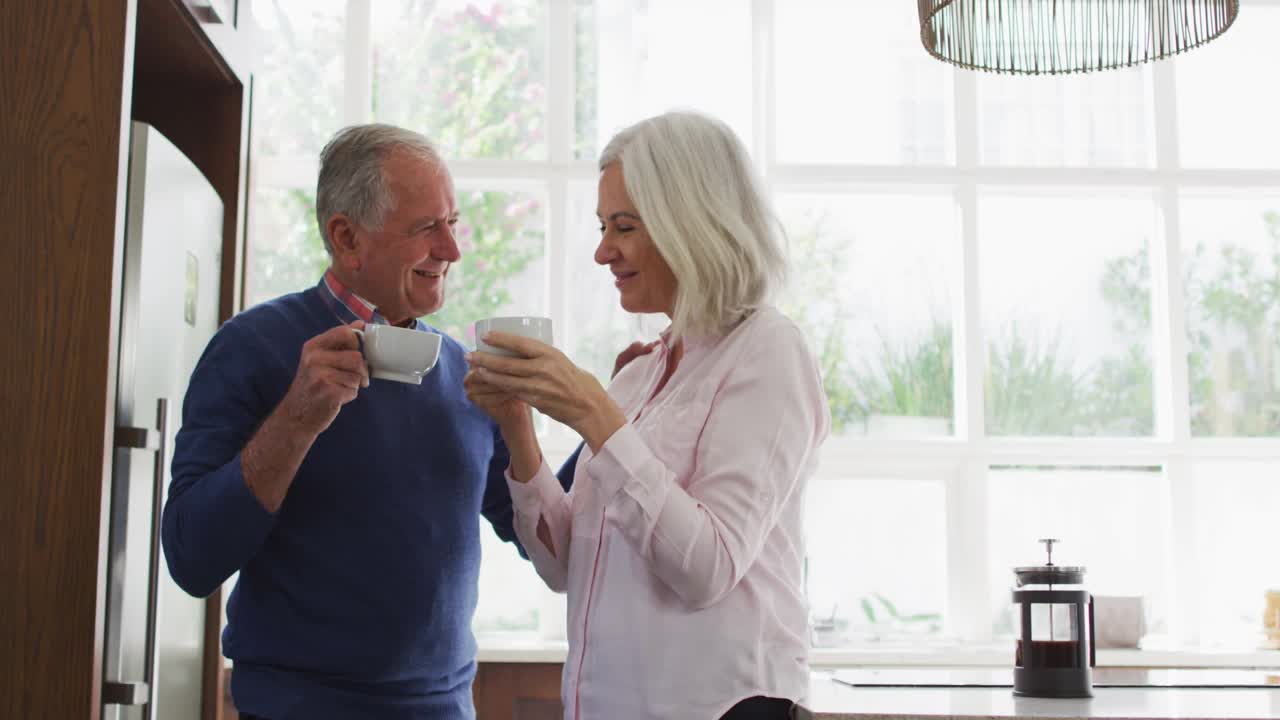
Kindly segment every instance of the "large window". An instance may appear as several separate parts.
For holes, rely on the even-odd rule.
[[[251,16],[261,49],[256,79],[246,294],[249,304],[315,283],[327,262],[313,218],[316,159],[324,140],[344,124],[380,120],[419,129],[443,144],[458,184],[463,260],[451,277],[446,308],[427,320],[469,344],[473,319],[505,311],[550,314],[562,350],[605,380],[617,350],[662,328],[662,318],[627,316],[605,271],[594,265],[596,156],[614,131],[648,115],[679,106],[716,114],[742,135],[767,178],[789,238],[795,281],[780,303],[809,333],[819,356],[835,428],[807,497],[808,577],[815,653],[912,650],[896,660],[1007,648],[1011,567],[1040,561],[1039,537],[1061,538],[1055,558],[1089,567],[1086,584],[1098,595],[1142,596],[1148,632],[1142,648],[1186,652],[1193,663],[1257,647],[1265,589],[1280,587],[1280,565],[1267,561],[1280,485],[1280,150],[1272,126],[1280,105],[1251,70],[1277,57],[1280,2],[1245,0],[1235,27],[1217,41],[1173,60],[1126,70],[1067,77],[1005,77],[954,70],[920,49],[914,4],[778,0],[257,0]],[[486,532],[477,631],[482,644],[564,640],[563,599],[544,589],[528,564]],[[552,462],[567,455],[575,439],[553,423],[541,425]]]

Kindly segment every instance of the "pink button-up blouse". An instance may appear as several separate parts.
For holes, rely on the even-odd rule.
[[[831,424],[821,378],[807,341],[792,321],[771,307],[756,311],[723,338],[686,338],[684,356],[663,390],[653,394],[670,358],[666,343],[629,364],[611,383],[609,393],[630,420],[594,454],[585,446],[579,458],[572,490],[566,494],[545,462],[528,484],[508,479],[514,503],[516,531],[540,575],[552,589],[568,593],[568,653],[561,685],[566,718],[573,720],[603,718],[712,720],[743,699],[757,694],[801,700],[809,689],[807,608],[802,586],[804,551],[802,524],[804,492]],[[555,550],[551,554],[535,534],[540,518],[547,523]]]

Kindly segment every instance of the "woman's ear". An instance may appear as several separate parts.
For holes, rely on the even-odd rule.
[[[361,265],[359,250],[359,246],[362,239],[359,234],[354,222],[347,216],[341,213],[335,213],[328,221],[326,228],[334,261],[350,270],[359,270]]]

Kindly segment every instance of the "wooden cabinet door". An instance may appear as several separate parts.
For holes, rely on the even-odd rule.
[[[560,682],[562,667],[561,663],[480,663],[472,690],[477,712],[477,720],[559,720],[564,716],[560,700]]]

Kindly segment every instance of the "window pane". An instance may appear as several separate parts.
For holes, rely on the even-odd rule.
[[[1154,423],[1152,384],[1148,246],[1155,233],[1155,207],[1150,195],[1113,192],[1103,196],[1061,190],[1042,195],[989,192],[980,197],[980,261],[983,322],[987,343],[986,406],[987,433],[993,435],[1091,435],[1132,436],[1151,435]]]
[[[696,109],[710,114],[729,124],[749,147],[752,141],[752,71],[750,3],[745,0],[649,0],[643,4],[627,0],[577,0],[577,45],[576,149],[578,158],[594,159],[615,132],[646,117],[673,109]]]
[[[1014,583],[1013,567],[1044,564],[1046,557],[1040,538],[1057,538],[1053,556],[1055,564],[1086,567],[1084,586],[1096,596],[1143,596],[1149,633],[1167,633],[1170,579],[1166,570],[1171,546],[1167,488],[1163,472],[1149,468],[1023,468],[991,469],[988,474],[989,575],[991,586],[993,633],[1000,638],[1013,635],[1018,627],[1009,595]]]
[[[595,263],[594,254],[600,238],[599,222],[596,218],[597,190],[595,184],[573,184],[570,191],[567,225],[568,238],[565,261],[565,293],[567,300],[567,322],[557,341],[558,345],[575,363],[594,374],[607,387],[617,354],[634,340],[653,340],[670,322],[664,315],[634,315],[622,309],[612,273],[608,269]]]
[[[1200,632],[1201,641],[1210,646],[1250,649],[1258,648],[1263,639],[1263,614],[1266,590],[1280,590],[1280,568],[1276,561],[1275,509],[1280,507],[1280,478],[1275,461],[1259,462],[1223,462],[1198,464],[1194,469],[1195,480],[1196,544],[1198,548]]]
[[[943,626],[947,584],[945,484],[939,480],[888,478],[851,478],[820,474],[809,486],[806,499],[807,592],[810,602],[814,646],[839,646],[940,634]]]
[[[344,94],[343,54],[333,50],[344,47],[346,0],[319,0],[305,3],[251,3],[257,65],[254,69],[254,100],[253,129],[255,155],[316,157],[324,143],[339,126]]]
[[[254,189],[250,211],[248,254],[250,267],[247,273],[246,307],[315,285],[329,264],[330,258],[323,245],[315,214],[315,188],[278,188],[259,186]]]
[[[1018,76],[978,73],[980,159],[983,164],[1026,166],[1104,166],[1149,167],[1154,164],[1154,131],[1149,67],[1060,76]]]
[[[538,640],[565,641],[566,614],[566,596],[551,591],[537,574],[530,562],[521,558],[514,544],[505,542],[498,538],[487,521],[481,520],[481,546],[482,560],[480,564],[478,604],[471,625],[479,643],[501,647]]]
[[[1237,21],[1219,38],[1202,47],[1176,58],[1177,108],[1181,163],[1187,166],[1207,167],[1280,168],[1280,142],[1276,141],[1275,118],[1280,116],[1280,97],[1265,79],[1254,74],[1280,66],[1280,46],[1274,40],[1280,32],[1280,8],[1249,4],[1241,8]]]
[[[441,144],[449,158],[545,159],[546,88],[545,9],[538,0],[502,0],[419,2],[412,0],[379,0],[373,3],[373,115],[376,120],[419,130]]]
[[[254,77],[251,179],[248,200],[248,236],[245,276],[247,306],[314,285],[328,263],[314,215],[315,162],[323,145],[339,125],[344,93],[342,55],[332,51],[344,43],[345,0],[328,0],[304,4],[254,3],[249,17],[259,58]]]
[[[462,258],[449,271],[445,304],[441,311],[428,317],[428,322],[470,347],[474,347],[474,320],[501,315],[545,315],[547,311],[545,293],[545,199],[541,193],[480,191],[459,188],[457,201],[461,217],[455,231]]]
[[[1280,436],[1280,192],[1256,193],[1234,192],[1185,194],[1180,202],[1184,256],[1185,297],[1188,314],[1188,366],[1193,434],[1203,436]]]
[[[779,211],[789,236],[794,275],[790,292],[784,296],[783,309],[803,327],[816,344],[833,420],[833,433],[880,435],[945,435],[951,433],[953,414],[952,332],[950,311],[951,257],[957,243],[956,210],[950,194],[856,195],[787,194],[779,197]]]
[[[776,87],[777,157],[782,162],[811,163],[942,164],[953,163],[953,69],[929,56],[920,46],[918,18],[912,2],[832,2],[828,0],[789,0],[775,3],[776,37]]]

